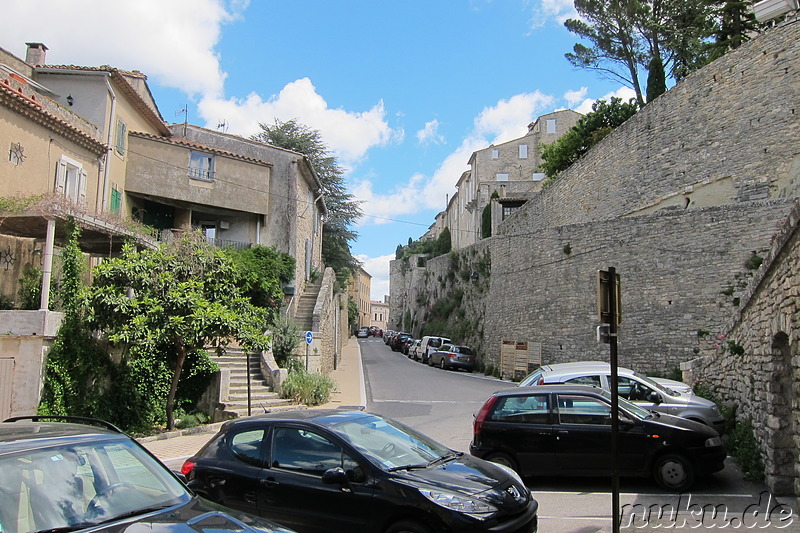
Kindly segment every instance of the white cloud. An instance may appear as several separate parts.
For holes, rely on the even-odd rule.
[[[392,190],[375,193],[372,183],[367,180],[354,183],[353,195],[363,202],[362,207],[367,215],[378,215],[391,212],[393,216],[417,213],[425,209],[444,210],[448,200],[456,192],[455,185],[464,171],[469,170],[468,162],[473,152],[487,147],[491,144],[501,143],[523,136],[527,131],[527,125],[540,115],[542,111],[553,106],[556,99],[537,91],[516,95],[506,100],[500,100],[493,106],[485,108],[474,119],[472,131],[453,152],[448,155],[430,177],[419,174],[412,175],[407,183],[396,186]],[[386,219],[367,217],[361,223],[385,223]]]
[[[439,123],[437,119],[431,120],[433,121],[426,122],[425,127],[417,132],[416,137],[421,144],[442,144],[445,140],[443,136],[438,133]]]
[[[627,87],[621,87],[617,90],[606,94],[597,99],[584,99],[574,110],[582,114],[586,114],[592,111],[592,105],[598,100],[610,101],[611,97],[616,97],[620,98],[625,102],[632,98],[635,98],[635,91]]]
[[[530,23],[531,29],[537,29],[542,27],[551,21],[556,21],[559,25],[563,25],[564,21],[569,18],[579,18],[575,9],[573,0],[533,0],[532,17]]]
[[[106,0],[3,0],[0,34],[12,53],[24,59],[26,42],[42,42],[48,47],[47,64],[108,65],[128,70],[140,70],[148,76],[149,82],[183,91],[196,104],[204,126],[214,129],[222,118],[226,121],[230,133],[248,136],[259,131],[258,122],[273,124],[276,118],[283,121],[296,118],[305,125],[321,132],[328,147],[345,167],[358,163],[371,147],[384,145],[402,139],[402,130],[395,131],[388,124],[383,102],[379,101],[366,111],[350,111],[331,107],[317,92],[310,79],[304,78],[289,83],[276,95],[263,96],[253,93],[243,97],[225,95],[226,77],[217,48],[223,27],[243,16],[250,0],[138,0],[131,2],[110,2]],[[125,21],[109,28],[108,20]],[[75,30],[93,27],[96,31]]]
[[[42,42],[49,48],[46,59],[48,64],[76,64],[84,66],[108,65],[129,70],[140,70],[160,84],[176,88],[192,96],[222,94],[225,77],[214,49],[219,41],[222,26],[236,19],[247,2],[226,3],[221,0],[138,0],[134,2],[110,2],[106,0],[75,0],[68,2],[49,0],[4,0],[3,15],[0,19],[0,34],[11,51],[24,59],[26,42]],[[110,21],[122,21],[109,26]]]
[[[588,93],[588,87],[582,87],[578,90],[571,90],[566,92],[563,97],[567,102],[569,108],[572,108],[580,103],[585,100]]]
[[[251,93],[244,99],[232,98],[225,99],[212,96],[203,99],[198,105],[199,112],[210,127],[216,125],[220,117],[224,117],[232,133],[247,136],[259,132],[259,123],[273,124],[276,118],[282,121],[294,119],[309,127],[320,131],[328,148],[335,154],[342,166],[351,166],[361,160],[370,148],[390,143],[402,137],[402,132],[393,130],[387,122],[384,104],[381,100],[366,112],[349,112],[342,109],[330,108],[325,100],[318,92],[309,78],[303,78],[287,84],[279,93],[265,100],[259,94]]]
[[[363,255],[359,255],[355,258],[363,263],[364,270],[372,276],[371,281],[371,292],[370,299],[376,301],[384,301],[384,296],[389,295],[390,284],[389,277],[389,262],[395,259],[395,255],[391,254],[373,258]]]

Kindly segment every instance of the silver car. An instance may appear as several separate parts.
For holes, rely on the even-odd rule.
[[[618,372],[618,390],[619,396],[647,409],[697,421],[712,427],[722,434],[724,428],[725,420],[715,403],[683,389],[683,392],[667,387],[656,381],[632,370],[619,367]],[[525,378],[518,386],[542,385],[554,383],[564,383],[590,385],[610,391],[610,364],[605,362],[585,361],[544,365]]]

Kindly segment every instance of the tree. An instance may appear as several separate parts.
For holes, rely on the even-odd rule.
[[[210,248],[198,234],[190,234],[171,244],[162,244],[158,249],[137,251],[130,245],[126,246],[121,257],[104,261],[94,270],[94,281],[89,294],[92,326],[103,331],[110,342],[126,349],[126,355],[134,365],[137,359],[159,359],[158,366],[172,370],[165,399],[167,429],[173,429],[175,399],[182,370],[188,358],[197,358],[212,342],[224,347],[232,338],[251,349],[265,349],[267,338],[263,335],[267,319],[266,314],[242,296],[237,285],[237,271],[232,261],[221,251]]]
[[[650,62],[648,70],[647,86],[646,93],[648,103],[662,94],[667,91],[664,67],[660,57],[653,57]]]
[[[450,252],[452,247],[451,238],[451,234],[449,228],[446,226],[436,240],[433,252],[436,256],[445,254]]]
[[[308,158],[321,183],[327,210],[327,214],[323,227],[322,257],[325,264],[335,269],[340,286],[346,286],[350,273],[361,265],[351,254],[349,242],[358,236],[350,227],[363,215],[359,203],[347,190],[344,180],[344,169],[338,165],[335,157],[331,155],[322,139],[321,133],[297,122],[294,118],[284,123],[276,119],[274,126],[260,122],[261,132],[252,136],[253,140],[266,143],[303,154]]]
[[[705,0],[710,6],[712,25],[710,33],[714,40],[709,46],[710,57],[712,60],[720,57],[730,50],[737,48],[750,39],[750,35],[757,31],[757,22],[751,6],[752,2],[745,0]]]
[[[225,252],[231,257],[238,269],[237,278],[241,293],[248,298],[253,305],[270,310],[271,314],[275,315],[282,304],[283,294],[283,286],[291,282],[294,276],[295,260],[292,256],[279,252],[274,247],[254,246],[243,250],[226,249]]]
[[[603,75],[620,81],[635,91],[637,101],[640,107],[645,103],[639,79],[639,68],[649,59],[645,51],[645,43],[635,28],[641,19],[643,10],[640,0],[575,0],[574,5],[581,19],[569,19],[564,22],[567,29],[590,42],[593,47],[588,47],[580,43],[575,43],[572,53],[564,54],[568,61],[576,67],[598,71]]]
[[[638,106],[633,100],[624,104],[620,98],[612,97],[610,103],[600,99],[594,103],[592,107],[593,111],[580,118],[576,124],[560,138],[552,144],[542,146],[541,156],[543,161],[539,168],[550,178],[555,178],[587,152],[614,129],[623,123],[637,112]]]

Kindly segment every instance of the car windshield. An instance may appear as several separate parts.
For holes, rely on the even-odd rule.
[[[337,424],[333,429],[341,436],[355,447],[375,465],[385,471],[391,471],[400,469],[425,467],[434,462],[454,454],[450,449],[422,434],[396,421],[375,416],[367,416]]]
[[[631,414],[636,418],[645,419],[652,416],[652,412],[623,398],[618,396],[618,402],[619,408]],[[606,391],[602,391],[603,395],[607,398],[610,403],[611,400],[611,395]]]
[[[171,475],[156,461],[134,443],[123,439],[115,438],[66,446],[44,446],[36,450],[0,456],[0,533],[33,533],[41,531],[73,531],[185,502],[192,496],[179,481]]]
[[[680,396],[680,393],[661,384],[648,377],[638,373],[634,373],[635,376],[646,383],[653,388],[661,392],[670,396]]]

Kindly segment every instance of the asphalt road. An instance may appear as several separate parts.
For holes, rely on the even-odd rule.
[[[473,415],[492,392],[515,384],[480,375],[457,371],[445,371],[415,362],[399,352],[394,352],[378,338],[359,339],[366,383],[368,410],[400,421],[457,450],[467,451],[471,440]],[[723,471],[697,483],[691,493],[671,494],[659,490],[651,480],[622,479],[620,489],[620,531],[715,530],[719,529],[800,532],[800,518],[795,511],[793,499],[772,497],[763,484],[745,481],[734,462],[729,458]],[[540,504],[540,531],[551,533],[588,533],[612,531],[611,480],[606,478],[538,478],[525,480]]]

